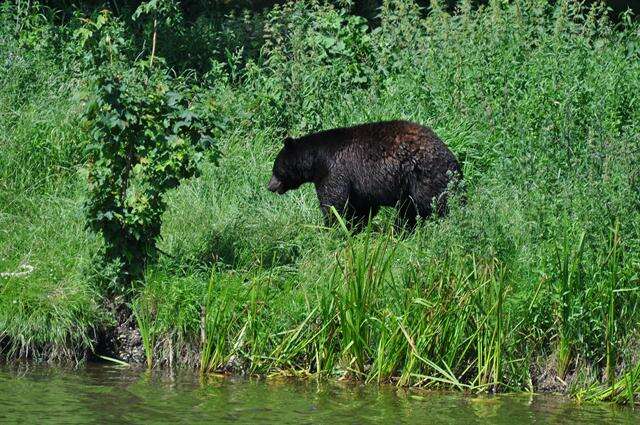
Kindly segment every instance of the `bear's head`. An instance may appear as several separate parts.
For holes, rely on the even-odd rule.
[[[296,189],[306,181],[305,177],[305,173],[301,172],[300,167],[300,153],[295,140],[287,136],[284,141],[284,145],[278,154],[274,162],[272,174],[271,178],[268,184],[268,190],[279,194],[283,194],[290,190]]]

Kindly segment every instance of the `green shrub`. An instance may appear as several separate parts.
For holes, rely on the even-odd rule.
[[[120,265],[119,280],[125,283],[140,277],[149,260],[153,261],[156,256],[156,240],[160,233],[162,215],[166,207],[163,194],[179,185],[180,181],[196,175],[203,159],[215,160],[218,156],[211,135],[217,127],[205,105],[198,102],[198,90],[194,87],[189,87],[183,79],[172,77],[168,70],[153,65],[156,46],[156,30],[158,18],[173,12],[172,2],[153,2],[142,3],[134,15],[151,14],[153,19],[153,45],[149,60],[129,64],[119,48],[125,43],[121,36],[121,27],[110,19],[106,12],[99,14],[95,22],[89,20],[75,32],[82,40],[95,66],[100,68],[93,84],[94,89],[84,115],[91,141],[86,147],[89,165],[89,198],[86,205],[89,227],[105,238],[105,262]],[[123,288],[108,288],[115,292]]]

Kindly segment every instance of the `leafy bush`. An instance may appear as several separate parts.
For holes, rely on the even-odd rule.
[[[213,128],[203,108],[190,102],[197,93],[186,88],[182,82],[169,76],[164,70],[137,68],[99,77],[96,81],[96,97],[87,108],[86,117],[89,123],[92,141],[87,147],[89,158],[89,187],[90,197],[87,203],[87,212],[91,228],[103,235],[106,241],[106,260],[122,262],[124,272],[129,278],[139,276],[148,259],[155,256],[155,241],[160,232],[161,217],[166,207],[163,196],[168,190],[177,187],[181,180],[197,175],[200,163],[206,158],[215,161],[217,154],[210,135]]]
[[[218,154],[211,135],[217,127],[205,104],[199,103],[198,89],[187,85],[188,80],[171,76],[168,70],[153,65],[155,50],[155,21],[153,38],[154,44],[149,61],[139,61],[130,66],[124,59],[118,46],[124,44],[117,25],[111,22],[106,12],[100,14],[95,22],[87,20],[87,25],[76,31],[91,53],[89,57],[100,69],[93,83],[94,91],[85,111],[85,118],[91,141],[86,147],[89,164],[89,197],[86,207],[89,226],[105,238],[105,261],[121,266],[117,284],[125,283],[141,276],[148,261],[156,257],[156,240],[161,230],[161,218],[166,206],[163,194],[179,185],[180,181],[196,175],[203,160],[215,161]],[[140,9],[144,14],[154,12],[157,6],[162,13],[167,5],[150,2],[141,4]]]

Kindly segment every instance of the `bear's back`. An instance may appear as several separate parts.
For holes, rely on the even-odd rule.
[[[307,136],[314,143],[322,146],[322,150],[337,152],[339,157],[347,158],[351,160],[358,158],[366,162],[389,161],[396,161],[402,163],[420,158],[425,159],[429,157],[441,157],[448,154],[448,150],[432,130],[419,124],[401,120],[395,120],[370,123],[324,131]]]
[[[419,124],[402,120],[392,120],[361,124],[353,126],[332,129],[310,134],[299,139],[302,143],[319,144],[327,148],[340,148],[351,145],[360,145],[368,149],[374,148],[377,146],[384,145],[385,150],[401,144],[417,145],[434,144],[442,144],[432,130]]]

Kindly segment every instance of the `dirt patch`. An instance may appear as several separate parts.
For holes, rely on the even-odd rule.
[[[99,331],[95,354],[109,357],[124,361],[128,363],[141,363],[145,362],[145,355],[140,332],[137,327],[135,318],[129,306],[120,299],[117,299],[109,302],[108,308],[112,311],[115,319],[115,323]]]

